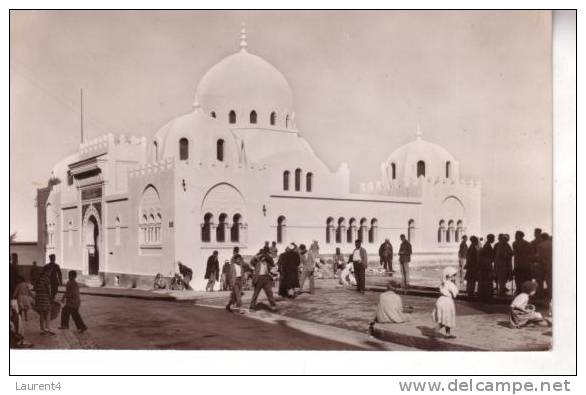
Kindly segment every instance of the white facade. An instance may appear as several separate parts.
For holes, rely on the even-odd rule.
[[[333,172],[319,159],[297,130],[291,90],[284,76],[265,60],[248,52],[244,32],[240,51],[222,60],[207,72],[198,85],[192,112],[178,117],[161,128],[152,139],[107,135],[80,145],[79,151],[58,163],[52,174],[62,181],[53,187],[46,205],[47,254],[55,253],[63,268],[80,270],[85,275],[102,275],[107,282],[140,276],[152,278],[157,272],[170,277],[176,270],[176,262],[180,261],[194,269],[194,287],[202,287],[206,258],[214,250],[219,250],[221,258],[229,257],[234,246],[239,246],[245,255],[252,255],[267,241],[278,241],[281,250],[290,241],[308,244],[317,239],[323,253],[332,253],[338,246],[346,253],[350,252],[357,237],[362,238],[369,253],[376,255],[380,243],[387,237],[398,248],[400,233],[411,239],[415,253],[454,253],[462,234],[480,232],[480,186],[477,182],[461,180],[459,162],[443,148],[422,139],[419,131],[414,141],[397,149],[382,163],[380,180],[361,184],[360,193],[350,193],[350,170],[345,163]]]

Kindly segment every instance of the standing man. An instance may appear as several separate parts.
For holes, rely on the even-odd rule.
[[[531,270],[531,278],[536,281],[537,287],[536,296],[539,298],[543,297],[544,270],[543,265],[538,253],[539,245],[542,241],[541,236],[543,231],[539,228],[534,228],[534,238],[531,242],[531,253],[532,257]]]
[[[409,264],[411,257],[412,252],[412,248],[411,244],[407,240],[404,234],[400,234],[401,243],[399,251],[399,258],[403,279],[403,289],[408,289],[410,281]]]
[[[213,254],[209,257],[207,261],[206,270],[204,278],[208,280],[206,287],[206,291],[213,292],[213,290],[215,283],[219,278],[219,268],[218,251],[213,251]]]
[[[44,266],[49,270],[50,288],[51,288],[50,293],[51,301],[54,301],[60,285],[62,285],[62,274],[60,266],[55,262],[56,258],[55,254],[49,254],[49,262]]]
[[[270,254],[272,259],[275,260],[278,258],[278,250],[276,241],[272,241],[272,243],[270,249]]]
[[[495,253],[492,244],[495,240],[495,236],[492,234],[487,234],[486,242],[479,253],[478,286],[478,293],[480,298],[484,300],[488,300],[492,298],[493,290],[494,272],[493,265]]]
[[[543,269],[544,279],[547,285],[547,292],[545,295],[551,302],[552,294],[552,241],[547,233],[543,233],[540,235],[541,241],[537,248],[538,258],[540,261]]]
[[[357,288],[358,292],[365,294],[365,272],[368,265],[368,258],[367,253],[365,249],[361,247],[361,240],[357,239],[355,242],[355,248],[350,256],[349,263],[353,263],[355,278],[356,276]]]
[[[181,274],[184,285],[186,290],[192,290],[192,288],[190,285],[190,281],[192,280],[193,272],[190,268],[180,262],[178,262],[179,273]]]
[[[478,280],[479,258],[479,239],[474,235],[470,237],[470,245],[467,252],[465,269],[466,271],[465,275],[466,283],[466,292],[469,297],[474,297],[476,289],[476,284]]]
[[[32,266],[29,273],[29,279],[30,283],[34,286],[40,275],[40,269],[37,265],[37,263],[38,262],[34,261],[32,262]]]
[[[226,308],[227,311],[231,312],[231,306],[235,303],[239,313],[243,314],[244,312],[241,307],[242,301],[241,302],[242,290],[242,278],[245,271],[245,266],[246,264],[237,250],[238,247],[235,247],[233,256],[230,261],[226,261],[229,265],[229,269],[226,274],[226,281],[231,290],[230,298]]]
[[[501,296],[506,295],[507,291],[506,284],[512,277],[512,262],[513,250],[507,241],[507,237],[503,234],[499,234],[498,241],[495,245],[494,250],[494,267],[496,276],[497,290],[497,295]]]
[[[253,258],[254,266],[253,282],[254,288],[254,292],[251,300],[250,311],[256,311],[256,302],[261,290],[264,290],[270,305],[271,310],[275,310],[276,304],[273,295],[273,282],[271,274],[271,270],[275,264],[270,255],[268,246],[266,246]]]
[[[518,230],[515,234],[515,241],[513,242],[514,264],[514,273],[516,289],[516,294],[521,293],[521,285],[526,281],[531,280],[532,273],[531,272],[531,244],[524,239],[524,233]]]
[[[80,315],[79,310],[81,302],[79,287],[76,281],[77,272],[71,269],[68,273],[68,282],[66,285],[66,290],[63,296],[63,300],[65,304],[61,312],[61,325],[58,329],[68,329],[69,327],[70,316],[72,317],[79,333],[85,332],[88,329]]]
[[[459,277],[460,285],[463,284],[464,278],[464,268],[466,264],[466,259],[468,250],[467,241],[467,236],[463,234],[462,239],[462,240],[460,244],[458,253],[459,263]]]
[[[9,257],[9,292],[9,299],[10,301],[13,297],[15,288],[16,288],[17,282],[17,278],[19,277],[18,268],[18,264],[17,259],[13,259],[12,253]]]
[[[386,238],[384,243],[380,245],[379,251],[379,255],[381,264],[387,272],[393,273],[394,271],[392,268],[393,248],[388,238]]]

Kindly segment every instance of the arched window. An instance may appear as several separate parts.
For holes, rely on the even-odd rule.
[[[237,213],[233,217],[233,223],[232,223],[230,235],[231,235],[230,241],[236,243],[240,241],[240,235],[241,219],[241,215]]]
[[[396,165],[395,163],[391,163],[391,179],[394,180],[396,179]]]
[[[301,189],[301,176],[302,170],[298,168],[298,169],[295,170],[295,191],[300,191]]]
[[[275,112],[271,112],[270,117],[270,125],[274,126],[276,123],[276,114]]]
[[[417,177],[423,176],[424,178],[425,176],[426,171],[425,166],[425,162],[421,160],[417,162]]]
[[[313,175],[310,171],[306,176],[306,190],[307,192],[311,192],[312,190],[313,179]]]
[[[210,213],[206,213],[204,216],[204,222],[202,225],[202,231],[201,238],[202,242],[211,242],[211,237],[213,225],[213,215]]]
[[[411,243],[415,242],[414,241],[415,235],[415,221],[412,219],[411,218],[408,222],[407,240]]]
[[[334,233],[335,229],[334,224],[334,220],[332,217],[328,217],[326,221],[326,243],[331,243],[334,237],[335,237]]]
[[[349,224],[346,234],[347,232],[347,242],[350,243],[354,242],[356,234],[357,229],[356,228],[356,222],[355,218],[350,218],[349,223]]]
[[[153,141],[153,148],[152,155],[153,161],[157,162],[158,160],[158,145],[157,141]]]
[[[448,228],[446,240],[448,243],[456,241],[454,235],[455,237],[454,221],[452,220],[451,219],[448,223]]]
[[[278,243],[282,243],[286,242],[286,217],[282,216],[279,216],[277,222],[277,241]]]
[[[290,173],[287,169],[283,174],[283,189],[284,191],[288,191],[289,189],[289,183]]]
[[[376,218],[373,218],[371,221],[371,226],[369,230],[369,243],[373,243],[377,241],[378,237],[378,222]]]
[[[141,225],[141,240],[142,244],[148,244],[148,219],[146,214],[144,214],[141,218],[140,227]]]
[[[457,222],[456,229],[456,242],[460,242],[461,239],[463,234],[463,224],[462,220],[458,220]]]
[[[342,243],[343,236],[345,233],[346,229],[345,218],[341,216],[338,220],[338,225],[336,229],[336,243]]]
[[[152,250],[154,245],[157,248],[161,248],[161,234],[162,218],[160,213],[161,205],[158,192],[151,184],[144,190],[140,206],[139,217],[139,231],[141,235],[141,244]]]
[[[285,118],[285,128],[289,128],[290,120],[289,114],[287,114]]]
[[[250,113],[250,115],[249,119],[251,124],[256,124],[257,122],[257,115],[256,111],[252,110]]]
[[[235,124],[236,122],[236,114],[234,110],[233,110],[229,112],[229,123],[231,124]]]
[[[214,119],[216,118],[216,114],[213,110],[210,114],[211,118],[215,118]]]
[[[445,232],[446,234],[445,222],[444,220],[440,220],[439,224],[438,233],[438,243],[443,243],[445,240]]]
[[[222,139],[218,139],[217,142],[217,147],[216,156],[218,161],[223,161],[224,159],[224,140]]]
[[[189,143],[187,138],[181,138],[179,141],[179,154],[180,160],[185,160],[189,159]]]
[[[445,177],[449,179],[451,176],[451,162],[449,161],[447,161],[445,165]]]
[[[364,242],[366,240],[368,232],[368,222],[366,218],[361,218],[360,223],[360,225],[358,233],[358,238]]]
[[[226,229],[228,225],[226,221],[227,219],[227,214],[223,213],[219,215],[218,220],[218,225],[216,231],[216,242],[221,243],[225,242],[226,240]]]

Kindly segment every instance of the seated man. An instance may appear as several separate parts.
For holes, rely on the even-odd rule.
[[[353,265],[351,265],[347,263],[345,263],[340,274],[339,283],[344,286],[350,285],[354,286],[357,284],[356,279],[354,275]]]
[[[377,308],[376,316],[369,326],[369,334],[372,334],[373,327],[375,323],[403,323],[411,320],[410,314],[412,311],[412,306],[403,306],[401,297],[393,291],[393,285],[390,281],[387,285],[387,291],[381,294]]]

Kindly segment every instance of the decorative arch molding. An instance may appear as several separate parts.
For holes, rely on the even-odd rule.
[[[244,197],[238,188],[231,184],[224,182],[220,182],[210,187],[204,195],[200,208],[201,217],[208,212],[213,214],[217,218],[221,212],[232,213],[239,212],[243,218],[246,218],[246,206]]]
[[[442,205],[446,203],[446,201],[451,200],[449,199],[453,199],[455,200],[461,205],[463,209],[465,209],[465,205],[464,204],[460,198],[454,195],[447,195],[442,201]]]

